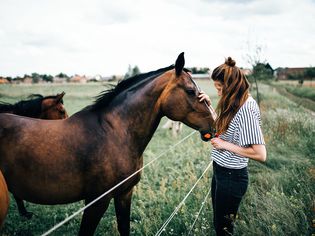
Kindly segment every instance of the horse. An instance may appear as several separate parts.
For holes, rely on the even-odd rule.
[[[65,92],[61,92],[63,93],[51,96],[45,96],[38,94],[33,94],[29,96],[27,100],[22,100],[14,104],[7,103],[3,102],[0,102],[0,113],[10,113],[22,116],[33,118],[48,119],[52,120],[59,119],[64,119],[68,117],[68,115],[64,107],[63,102],[63,97],[65,94]]]
[[[10,114],[0,114],[0,168],[6,179],[9,190],[17,196],[35,204],[65,204],[84,200],[88,204],[102,194],[138,170],[143,166],[143,153],[157,128],[163,116],[180,121],[199,132],[203,141],[209,141],[209,133],[213,131],[214,115],[213,108],[198,99],[199,90],[184,66],[185,62],[184,52],[177,57],[175,64],[170,66],[122,80],[113,88],[104,91],[96,97],[95,102],[64,120],[38,120],[21,117]],[[140,181],[141,171],[84,210],[78,235],[93,235],[100,220],[106,211],[111,199],[114,198],[115,209],[118,229],[120,235],[129,235],[130,229],[130,221],[131,199],[134,186]]]
[[[9,205],[9,198],[8,189],[5,180],[1,171],[0,172],[0,229],[3,224],[5,217],[6,217]]]
[[[33,94],[29,96],[27,100],[22,100],[13,104],[2,102],[0,102],[0,113],[10,113],[18,115],[23,116],[34,118],[49,119],[49,120],[60,119],[64,119],[68,117],[67,111],[65,109],[63,103],[63,96],[65,95],[65,91],[61,93],[56,95],[49,96],[45,96],[38,94]],[[33,214],[27,211],[24,205],[23,200],[18,197],[14,195],[15,200],[17,204],[20,215],[27,218],[31,218]],[[7,192],[4,192],[6,188],[2,188],[4,189],[0,193],[2,199],[6,198]],[[6,205],[0,205],[0,211],[4,212],[7,207]]]

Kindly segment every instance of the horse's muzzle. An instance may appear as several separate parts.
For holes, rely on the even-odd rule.
[[[212,139],[214,136],[213,132],[209,130],[210,131],[200,131],[201,139],[206,142]]]

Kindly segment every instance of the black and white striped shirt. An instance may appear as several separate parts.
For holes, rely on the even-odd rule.
[[[259,107],[255,101],[250,95],[244,104],[243,104],[235,115],[230,124],[226,132],[220,135],[219,134],[219,138],[234,144],[242,147],[246,147],[252,144],[265,144],[263,136],[261,129],[261,123]],[[213,148],[211,155],[213,160],[219,165],[227,168],[234,169],[240,169],[246,167],[248,163],[248,158],[239,155],[229,151],[225,150],[221,150]]]

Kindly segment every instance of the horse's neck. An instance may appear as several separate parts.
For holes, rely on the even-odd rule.
[[[139,153],[142,153],[152,137],[157,128],[162,117],[159,104],[159,98],[163,90],[166,85],[167,81],[163,82],[157,78],[139,89],[135,91],[127,91],[121,95],[124,99],[118,102],[116,106],[111,111],[104,113],[104,118],[115,126],[121,133],[121,135],[125,135],[127,140],[132,143],[129,144],[137,146]]]
[[[31,106],[33,107],[28,107],[23,103],[19,103],[21,104],[16,104],[14,108],[13,113],[17,115],[29,117],[34,118],[39,118],[40,116],[41,108],[39,107]]]
[[[11,104],[6,103],[2,103],[1,105],[0,103],[0,113],[14,113],[14,108],[15,106]]]

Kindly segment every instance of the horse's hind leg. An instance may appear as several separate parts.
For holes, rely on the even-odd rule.
[[[93,204],[85,210],[84,211],[83,217],[81,222],[79,234],[81,236],[92,236],[96,230],[97,226],[106,210],[108,207],[110,200],[111,199],[101,199]],[[93,200],[85,200],[85,204],[87,205],[88,203],[92,201]]]
[[[33,215],[33,213],[32,212],[28,212],[25,207],[23,200],[23,199],[20,198],[15,195],[13,195],[15,200],[17,204],[18,209],[20,216],[24,217],[28,219],[31,219]]]
[[[118,227],[119,232],[121,236],[125,236],[129,235],[130,229],[130,212],[131,204],[132,190],[130,190],[130,191],[126,193],[115,197],[114,199],[116,215]]]

